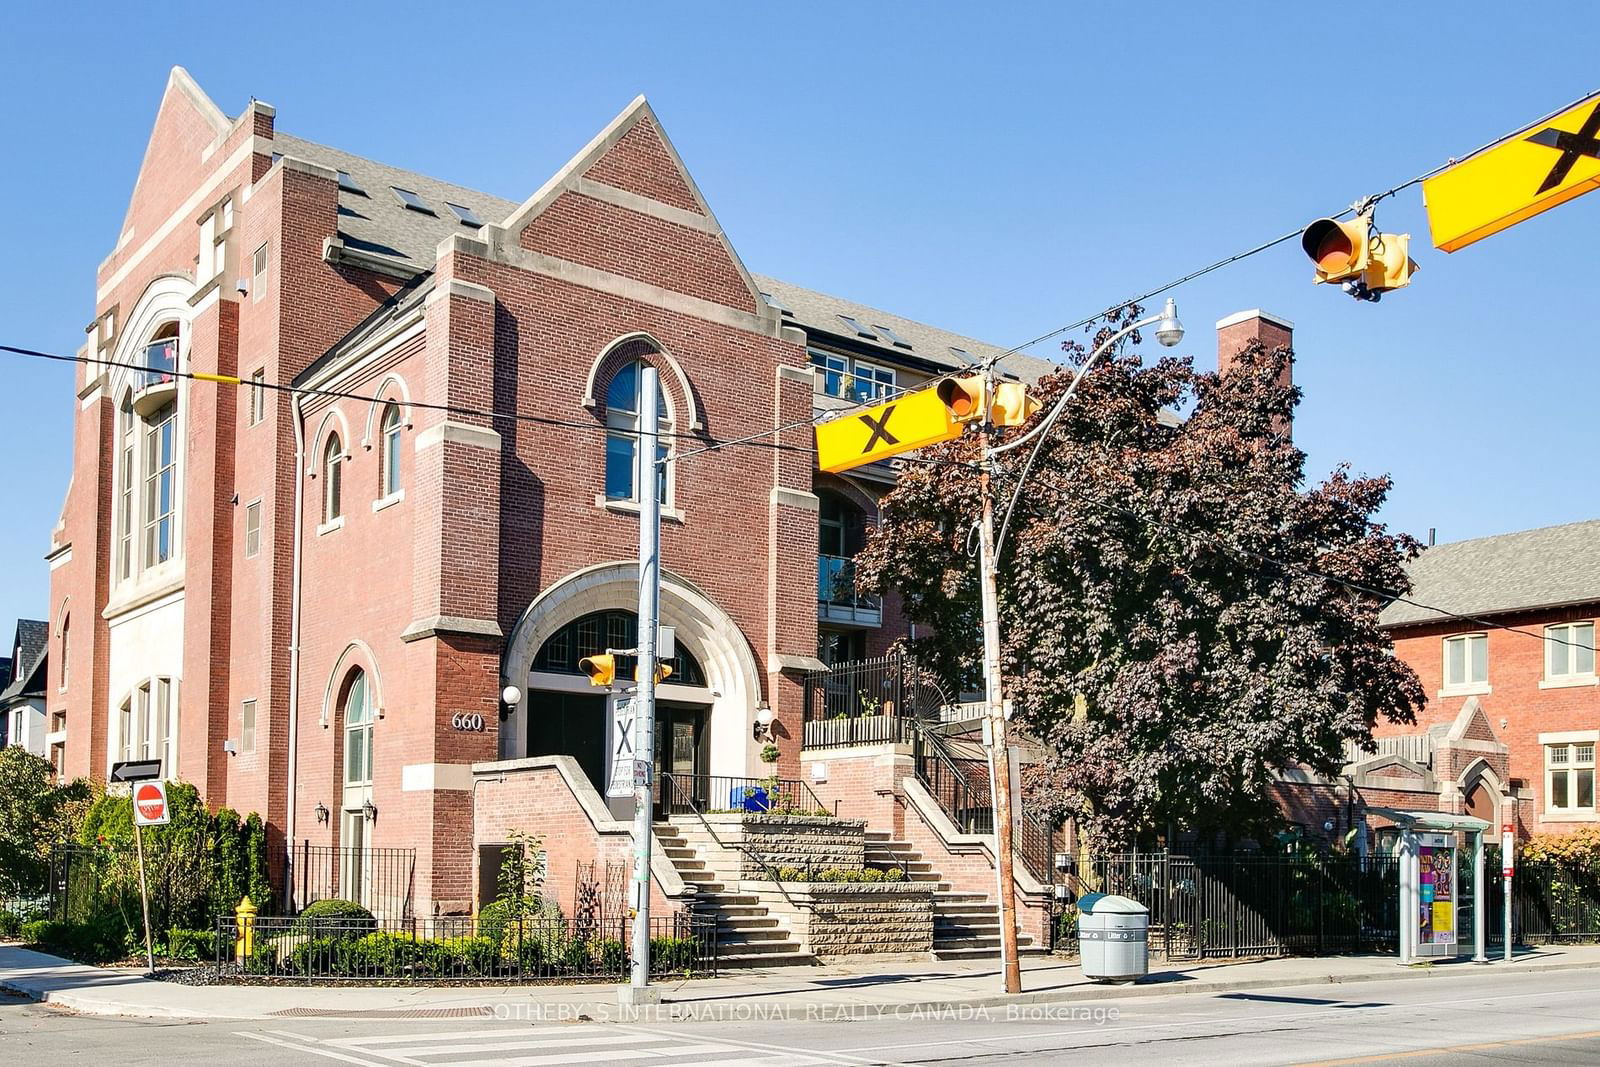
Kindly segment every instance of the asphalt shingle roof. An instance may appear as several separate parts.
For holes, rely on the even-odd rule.
[[[1409,598],[1459,615],[1484,615],[1600,601],[1600,519],[1439,545],[1427,550],[1407,567],[1414,587]],[[1380,614],[1380,624],[1394,626],[1438,621],[1448,616],[1395,601]]]
[[[0,703],[27,692],[42,691],[43,681],[41,676],[34,685],[34,677],[45,657],[48,647],[48,624],[40,620],[18,620],[16,634],[12,648],[15,652],[8,684],[0,695]]]
[[[360,192],[341,187],[339,194],[339,232],[347,247],[391,257],[422,272],[433,267],[437,245],[453,233],[473,233],[475,228],[464,225],[447,206],[448,202],[471,208],[484,221],[499,222],[514,213],[521,204],[371,160],[284,133],[276,133],[273,144],[278,153],[348,173]],[[887,359],[911,360],[941,369],[958,369],[967,364],[950,349],[959,348],[980,360],[1004,351],[996,346],[871,307],[764,276],[753,276],[757,286],[790,312],[783,317],[811,333],[827,333],[881,350]],[[1002,371],[1031,382],[1057,368],[1054,363],[1015,353],[1000,361]],[[868,327],[887,327],[912,347],[895,346],[891,337],[861,338],[838,315],[850,315]],[[395,186],[416,193],[435,212],[431,215],[406,207],[392,191]]]

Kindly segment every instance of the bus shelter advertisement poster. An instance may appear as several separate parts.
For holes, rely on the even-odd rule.
[[[1454,905],[1454,850],[1450,848],[1437,848],[1424,846],[1420,850],[1420,944],[1454,944],[1456,940]]]

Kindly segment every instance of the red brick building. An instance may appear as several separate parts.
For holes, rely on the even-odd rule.
[[[992,346],[748,272],[647,104],[639,98],[520,204],[402,171],[283,133],[269,104],[226,116],[180,68],[171,72],[120,234],[98,273],[92,322],[77,383],[74,473],[53,539],[49,705],[67,774],[103,778],[118,759],[161,758],[167,775],[196,783],[210,804],[262,812],[280,843],[415,848],[418,908],[459,913],[473,904],[473,764],[561,754],[604,797],[611,774],[611,701],[577,673],[578,657],[633,641],[638,495],[631,469],[640,364],[659,369],[670,452],[663,484],[663,621],[676,627],[679,657],[662,697],[660,751],[667,769],[702,776],[764,776],[757,712],[770,706],[781,774],[800,777],[801,676],[827,662],[880,654],[904,631],[895,607],[854,593],[850,562],[891,470],[866,468],[845,479],[815,474],[809,452],[813,411],[874,397],[997,353]],[[1047,364],[1011,355],[1000,366],[1012,376],[1036,376]],[[237,376],[240,388],[189,378],[187,374]],[[501,708],[505,685],[523,691],[517,706]]]
[[[1495,824],[1514,823],[1521,834],[1563,831],[1600,821],[1595,794],[1595,751],[1600,739],[1600,690],[1596,686],[1594,630],[1600,603],[1600,521],[1591,521],[1429,547],[1409,568],[1414,603],[1393,602],[1380,618],[1397,652],[1418,673],[1429,702],[1414,727],[1380,723],[1375,730],[1376,754],[1352,749],[1342,782],[1320,783],[1292,774],[1302,787],[1284,792],[1290,816],[1314,833],[1330,822],[1341,834],[1366,806],[1468,813]]]

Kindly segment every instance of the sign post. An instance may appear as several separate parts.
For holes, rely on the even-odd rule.
[[[142,843],[142,828],[147,825],[163,825],[170,821],[165,782],[160,780],[148,780],[135,783],[132,789],[133,818],[139,867],[142,907],[148,970],[154,974],[153,945],[149,914],[145,859]]]
[[[1512,823],[1504,823],[1502,827],[1501,853],[1504,900],[1503,928],[1504,932],[1503,958],[1505,962],[1511,962],[1513,951],[1512,908],[1512,890],[1514,871],[1515,833]]]

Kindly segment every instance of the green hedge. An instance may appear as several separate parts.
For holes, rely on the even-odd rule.
[[[874,868],[853,869],[833,867],[812,871],[790,866],[776,868],[777,880],[785,882],[816,883],[898,883],[905,880],[904,872],[899,868],[878,869]]]
[[[47,919],[35,920],[22,924],[20,931],[21,941],[75,959],[93,963],[111,962],[125,958],[130,953],[131,943],[129,932],[118,916],[108,916],[94,922],[78,922]]]

